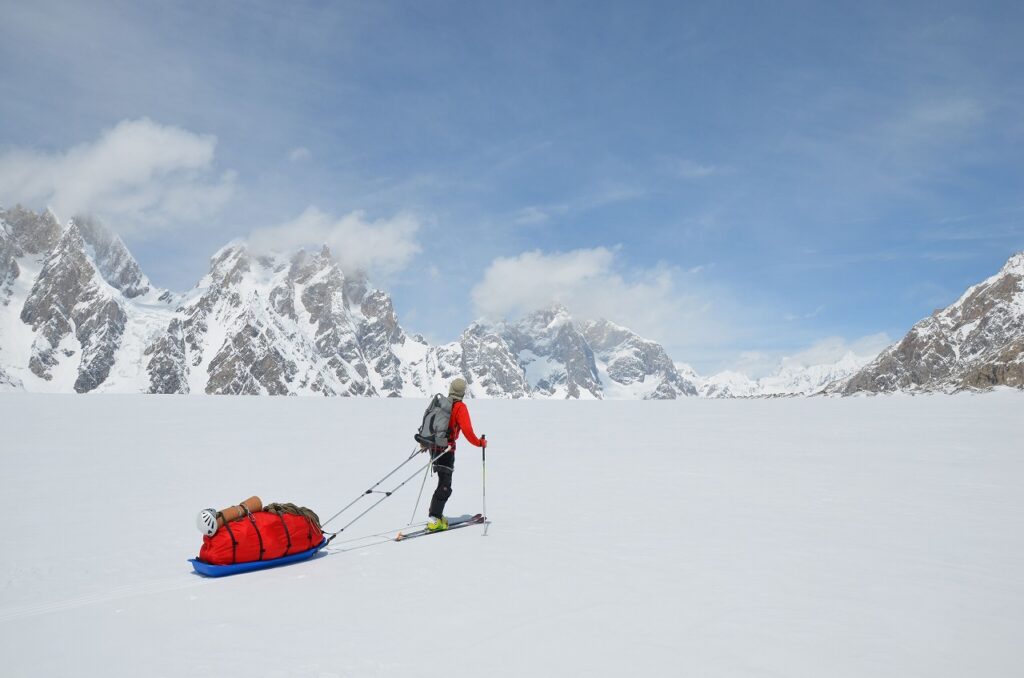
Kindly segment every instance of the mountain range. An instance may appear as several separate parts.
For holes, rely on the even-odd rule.
[[[783,359],[776,370],[768,376],[755,379],[737,371],[724,371],[705,378],[698,378],[697,382],[700,395],[713,398],[732,397],[755,397],[802,396],[818,394],[827,387],[852,375],[872,360],[874,356],[859,355],[848,350],[838,361],[806,365]]]
[[[916,324],[904,339],[873,358],[848,353],[835,363],[807,366],[784,363],[775,374],[756,380],[732,371],[702,378],[685,363],[674,363],[662,346],[606,319],[576,319],[564,306],[554,305],[513,321],[475,321],[453,342],[436,346],[402,328],[389,294],[370,285],[364,274],[342,271],[326,246],[315,253],[265,254],[252,251],[244,241],[231,242],[212,256],[209,271],[188,293],[180,294],[154,287],[118,236],[93,219],[76,217],[63,226],[51,211],[36,213],[18,206],[0,210],[0,390],[92,393],[113,392],[418,397],[445,390],[452,377],[465,376],[471,398],[672,399],[691,396],[723,397],[935,391],[1024,385],[1024,253],[1015,255],[997,275],[968,290],[955,304]]]
[[[0,211],[0,389],[59,392],[111,392],[368,396],[411,397],[445,391],[452,377],[465,376],[471,397],[518,398],[632,398],[663,399],[697,395],[696,385],[679,373],[663,347],[607,320],[577,321],[560,305],[541,310],[514,322],[474,322],[453,342],[436,346],[402,328],[388,293],[372,287],[364,275],[344,273],[328,250],[269,255],[252,252],[243,240],[229,243],[211,258],[209,271],[192,290],[180,295],[153,286],[119,237],[92,219],[76,218],[62,226],[50,210],[39,214],[17,207]]]

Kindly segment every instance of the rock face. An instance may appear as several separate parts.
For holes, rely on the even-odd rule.
[[[882,352],[876,359],[849,378],[831,387],[830,392],[846,394],[859,393],[940,391],[944,392],[1005,386],[1024,388],[1024,252],[1012,256],[996,275],[970,288],[952,305],[915,324],[902,340]]]
[[[301,251],[291,257],[253,255],[243,243],[232,243],[212,257],[210,272],[176,309],[165,330],[146,348],[151,393],[204,392],[211,394],[312,394],[362,396],[402,396],[409,390],[402,360],[396,355],[410,340],[399,325],[389,296],[371,288],[362,277],[346,277],[325,248],[315,256]]]
[[[9,224],[0,220],[0,303],[5,305],[9,302],[14,282],[19,276],[21,272],[17,260],[24,255],[10,230]]]
[[[470,325],[455,342],[430,349],[423,363],[423,373],[432,374],[428,380],[433,386],[430,391],[447,391],[447,384],[456,377],[461,376],[467,380],[469,394],[478,398],[522,398],[531,397],[532,392],[523,368],[502,336],[489,326],[478,322]]]
[[[18,206],[10,209],[0,209],[0,304],[6,305],[10,300],[13,290],[14,281],[22,274],[18,260],[27,257],[37,258],[50,252],[60,238],[62,231],[53,214],[48,211],[37,214]]]
[[[458,368],[441,372],[464,373],[476,397],[528,397],[569,399],[669,399],[697,394],[695,384],[678,370],[659,344],[644,339],[627,329],[605,320],[576,322],[565,307],[556,305],[531,314],[515,322],[489,324],[478,322],[469,327],[456,345],[441,347],[437,352],[439,366],[459,364]]]
[[[17,294],[30,284],[26,280],[26,270],[38,269],[46,255],[57,243],[61,235],[61,229],[52,213],[48,212],[36,214],[19,206],[9,209],[0,209],[0,391],[21,390],[24,384],[6,368],[5,363],[18,358],[11,355],[14,341],[12,335],[16,334],[21,322],[19,318],[22,299]]]
[[[150,291],[150,283],[119,237],[94,219],[79,217],[74,222],[84,242],[90,249],[91,259],[99,273],[108,284],[119,291],[127,298],[136,298]]]
[[[123,338],[133,316],[147,316],[135,302],[150,304],[155,292],[119,238],[96,222],[75,218],[63,229],[49,210],[37,215],[18,206],[9,210],[0,210],[0,358],[6,383],[35,390],[90,392],[106,384],[118,359],[118,353],[130,343]]]
[[[95,266],[85,254],[85,245],[77,225],[72,222],[45,261],[20,314],[21,320],[35,331],[36,338],[32,346],[29,368],[38,377],[47,381],[53,380],[52,372],[63,362],[73,360],[79,364],[73,390],[82,393],[93,390],[107,378],[114,361],[114,355],[127,320],[124,310],[105,285]]]
[[[602,380],[602,384],[606,394],[616,393],[625,398],[666,399],[698,395],[695,383],[679,371],[660,344],[642,338],[631,331],[606,320],[582,322],[582,332],[594,353]]]
[[[0,209],[0,220],[5,226],[0,230],[4,230],[22,252],[16,256],[46,254],[54,247],[62,234],[62,230],[53,213],[48,211],[37,214],[18,205],[9,209]]]
[[[601,383],[593,351],[580,329],[564,307],[554,306],[534,313],[513,324],[502,324],[496,331],[504,340],[511,353],[523,367],[532,391],[543,397],[598,399],[602,397]]]

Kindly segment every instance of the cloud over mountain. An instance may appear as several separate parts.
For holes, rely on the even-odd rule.
[[[370,220],[363,211],[355,211],[340,217],[328,214],[315,207],[309,207],[295,219],[278,225],[254,230],[248,240],[250,247],[257,252],[288,252],[302,247],[328,245],[334,257],[345,271],[370,273],[379,277],[385,277],[401,271],[422,250],[417,238],[420,222],[411,214],[401,213],[389,219]]]
[[[77,145],[64,151],[14,150],[0,155],[0,201],[11,203],[22,201],[38,207],[49,206],[64,217],[80,213],[96,214],[117,225],[122,232],[137,232],[199,219],[215,211],[225,204],[234,190],[234,175],[231,171],[217,174],[214,165],[216,137],[192,132],[178,127],[159,124],[147,118],[122,121],[104,132],[95,140]]]
[[[487,268],[481,281],[472,289],[471,296],[477,312],[489,317],[516,317],[553,304],[562,304],[581,318],[614,318],[645,336],[653,338],[677,350],[706,340],[725,331],[720,318],[713,318],[711,312],[717,297],[696,280],[699,271],[685,272],[675,267],[660,265],[647,268],[628,268],[620,262],[617,248],[598,247],[561,252],[528,251],[513,257],[499,257]]]

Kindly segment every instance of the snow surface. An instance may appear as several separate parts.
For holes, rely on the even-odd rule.
[[[0,394],[0,493],[7,505],[0,556],[0,653],[4,676],[446,676],[893,676],[1019,676],[1024,616],[1024,460],[1019,419],[1024,393],[1001,390],[981,395],[822,399],[563,402],[487,400],[470,403],[476,429],[488,434],[487,507],[493,523],[399,544],[374,538],[341,542],[376,532],[392,533],[408,521],[419,486],[418,477],[335,541],[328,554],[306,563],[216,581],[193,575],[186,559],[199,551],[195,513],[258,494],[266,501],[295,501],[329,516],[407,457],[424,400]],[[480,451],[461,445],[449,514],[481,510]]]

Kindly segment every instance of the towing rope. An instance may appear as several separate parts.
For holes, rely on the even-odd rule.
[[[327,543],[331,542],[334,538],[361,518],[438,460],[444,454],[445,450],[443,450],[433,457],[425,464],[391,490],[383,491],[375,489],[397,472],[425,449],[416,447],[407,459],[364,492],[359,495],[343,508],[322,523],[323,526],[334,520],[366,496],[372,494],[380,494],[384,495],[365,510],[333,533],[324,533],[328,536]]]

